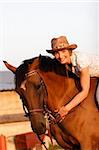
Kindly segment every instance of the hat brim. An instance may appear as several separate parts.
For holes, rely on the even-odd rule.
[[[50,50],[46,50],[47,52],[53,54],[58,51],[61,51],[65,49],[69,50],[73,50],[77,48],[77,45],[76,44],[72,44],[67,47],[61,48],[62,49],[58,49],[52,50],[54,49]]]

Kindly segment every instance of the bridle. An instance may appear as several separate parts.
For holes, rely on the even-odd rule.
[[[52,149],[54,150],[52,138],[50,129],[50,125],[52,124],[59,123],[57,122],[61,120],[57,118],[59,118],[59,116],[58,115],[54,116],[53,116],[52,112],[48,109],[47,105],[47,101],[48,97],[47,89],[44,82],[39,73],[37,70],[33,70],[25,74],[25,77],[28,78],[33,75],[36,74],[37,74],[40,80],[40,87],[41,85],[44,93],[43,106],[43,110],[42,108],[32,109],[28,109],[28,113],[26,109],[27,107],[26,105],[25,107],[23,102],[23,107],[26,115],[28,117],[29,117],[36,113],[43,113],[44,115],[44,117],[45,115],[48,123],[49,121],[49,130],[48,135],[50,138],[52,145]],[[47,150],[48,150],[45,144],[45,142],[43,142],[40,136],[36,133],[39,139],[45,148]]]
[[[25,98],[24,94],[22,94],[23,92],[16,91],[19,93],[20,97],[22,100],[23,107],[25,114],[26,117],[29,117],[36,113],[44,113],[44,109],[43,108],[29,109],[28,104]],[[36,70],[32,70],[34,71],[31,71],[25,74],[25,80],[21,83],[20,88],[21,90],[22,88],[25,92],[26,88],[26,85],[25,87],[26,81],[26,79],[30,77],[31,76],[35,75],[36,74],[39,76],[40,80],[40,86],[42,86],[43,88],[43,84],[45,86],[42,79],[41,78],[37,71]],[[47,96],[46,88],[44,87],[44,92],[46,92],[46,98]]]
[[[31,116],[36,113],[43,113],[44,115],[45,116],[46,116],[50,124],[54,124],[62,121],[62,117],[61,119],[60,116],[58,113],[50,111],[48,108],[47,103],[48,96],[47,89],[43,80],[41,76],[38,71],[39,70],[34,70],[30,71],[27,73],[25,75],[26,78],[30,78],[29,77],[34,75],[37,74],[40,80],[40,87],[41,85],[44,93],[43,106],[43,108],[40,108],[28,110],[30,112],[26,112],[25,110],[25,112],[27,116]]]

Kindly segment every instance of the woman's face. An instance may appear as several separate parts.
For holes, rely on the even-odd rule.
[[[66,49],[64,50],[55,52],[54,55],[57,60],[62,64],[70,64],[71,63],[70,54],[68,50]]]

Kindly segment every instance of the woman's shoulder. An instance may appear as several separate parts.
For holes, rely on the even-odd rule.
[[[75,55],[77,63],[77,66],[78,64],[80,71],[83,67],[84,68],[90,65],[91,61],[91,59],[89,58],[91,58],[87,53],[78,51],[76,51],[72,53],[74,54],[72,55]]]
[[[95,53],[91,53],[85,52],[76,51],[72,53],[74,53],[74,56],[75,54],[77,58],[77,62],[80,66],[82,68],[89,66],[91,66],[97,64],[98,64],[99,67],[99,55],[93,54]]]
[[[99,55],[95,55],[97,54],[82,52],[76,51],[72,53],[74,54],[72,55],[76,55],[74,56],[78,59],[76,59],[77,61],[76,62],[78,63],[76,63],[78,67],[79,70],[81,71],[83,68],[88,67],[89,67],[90,75],[93,76],[98,76],[99,78]]]
[[[77,60],[80,60],[85,61],[87,58],[87,61],[90,57],[90,55],[84,52],[76,51],[75,52],[74,50],[73,55],[75,55],[76,58],[77,56]]]

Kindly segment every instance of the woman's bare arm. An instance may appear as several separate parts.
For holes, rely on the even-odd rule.
[[[80,81],[82,89],[82,91],[77,94],[67,105],[62,107],[59,111],[60,115],[63,116],[67,114],[68,112],[69,111],[73,108],[75,107],[84,100],[87,96],[89,91],[90,85],[90,80],[89,67],[85,67],[87,68],[83,68],[81,71],[80,77]]]

